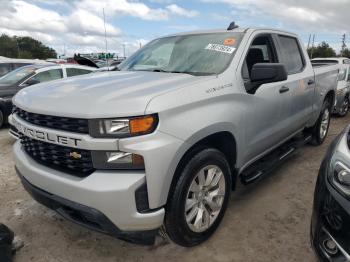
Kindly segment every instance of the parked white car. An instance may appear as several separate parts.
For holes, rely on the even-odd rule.
[[[79,75],[87,74],[96,70],[94,68],[72,64],[63,64],[65,65],[51,64],[48,65],[44,64],[32,65],[22,67],[15,70],[0,78],[0,127],[6,122],[8,117],[11,113],[12,107],[12,97],[20,90],[26,87],[36,84],[50,81],[55,80],[62,79]],[[14,130],[10,131],[14,134],[16,134]]]
[[[349,105],[350,83],[350,59],[342,57],[337,58],[331,57],[333,58],[317,58],[312,60],[312,64],[316,66],[329,65],[333,64],[334,65],[338,65],[339,67],[338,81],[337,86],[336,97],[333,112],[343,117],[346,116],[349,110]]]
[[[4,57],[0,57],[0,77],[1,77],[14,70],[20,67],[28,65],[37,64],[46,64],[48,65],[53,64],[43,60],[33,59],[15,59]]]

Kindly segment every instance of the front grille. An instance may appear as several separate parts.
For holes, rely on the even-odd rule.
[[[60,171],[72,174],[72,175],[80,177],[85,177],[92,173],[95,169],[93,167],[91,152],[87,150],[76,149],[68,147],[53,144],[37,140],[32,139],[23,135],[20,136],[21,143],[28,155],[30,155],[33,159],[41,164]],[[81,159],[75,159],[69,155],[73,152],[75,152],[81,155]]]
[[[31,113],[23,110],[17,107],[16,106],[13,110],[20,118],[32,124],[37,125],[43,127],[53,128],[53,129],[66,131],[79,133],[88,134],[89,133],[88,120],[86,119],[71,118],[54,116]]]

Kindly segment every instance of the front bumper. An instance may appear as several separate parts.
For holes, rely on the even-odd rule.
[[[131,233],[137,231],[146,231],[158,229],[162,225],[164,217],[164,208],[162,208],[145,213],[139,213],[136,206],[135,195],[136,190],[146,183],[145,171],[107,171],[97,170],[87,177],[83,178],[75,177],[39,164],[27,155],[21,147],[20,141],[17,141],[14,146],[14,155],[16,168],[23,179],[33,186],[57,198],[66,200],[89,208],[97,211],[102,214],[116,227],[121,231],[127,231]]]
[[[36,201],[57,212],[65,218],[80,225],[96,231],[116,237],[123,240],[138,244],[152,245],[154,243],[156,234],[157,234],[158,230],[139,231],[122,231],[117,227],[102,213],[95,209],[85,206],[46,192],[36,187],[26,180],[21,173],[17,169],[17,173],[20,178],[23,185],[26,190]]]
[[[321,261],[350,261],[350,201],[344,198],[329,182],[327,176],[329,164],[337,146],[338,147],[340,142],[344,142],[344,134],[337,137],[333,142],[327,153],[327,154],[321,165],[315,190],[313,211],[311,225],[311,241],[314,249]],[[334,249],[330,249],[327,243],[331,243]]]

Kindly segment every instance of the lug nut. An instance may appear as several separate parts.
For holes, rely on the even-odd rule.
[[[327,239],[323,241],[323,245],[325,250],[326,250],[326,252],[332,255],[334,255],[338,253],[338,249],[336,243],[331,239]]]

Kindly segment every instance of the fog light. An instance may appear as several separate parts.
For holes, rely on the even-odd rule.
[[[346,186],[350,186],[350,172],[349,168],[342,163],[340,162],[336,162],[334,170],[335,176],[336,179],[339,184]]]
[[[132,162],[132,153],[120,152],[106,152],[107,158],[107,163],[120,163],[124,164],[127,163],[131,164]]]
[[[345,185],[349,186],[350,184],[350,174],[347,170],[343,170],[341,171],[337,174],[339,182],[344,185]]]
[[[142,156],[136,154],[125,152],[118,151],[116,152],[106,152],[107,160],[106,162],[109,164],[116,165],[124,166],[128,166],[136,168],[144,167],[144,161]]]
[[[129,153],[131,152],[113,151],[93,151],[92,155],[94,168],[99,169],[116,169],[114,170],[123,169],[144,169],[144,160],[142,156],[137,154]]]

